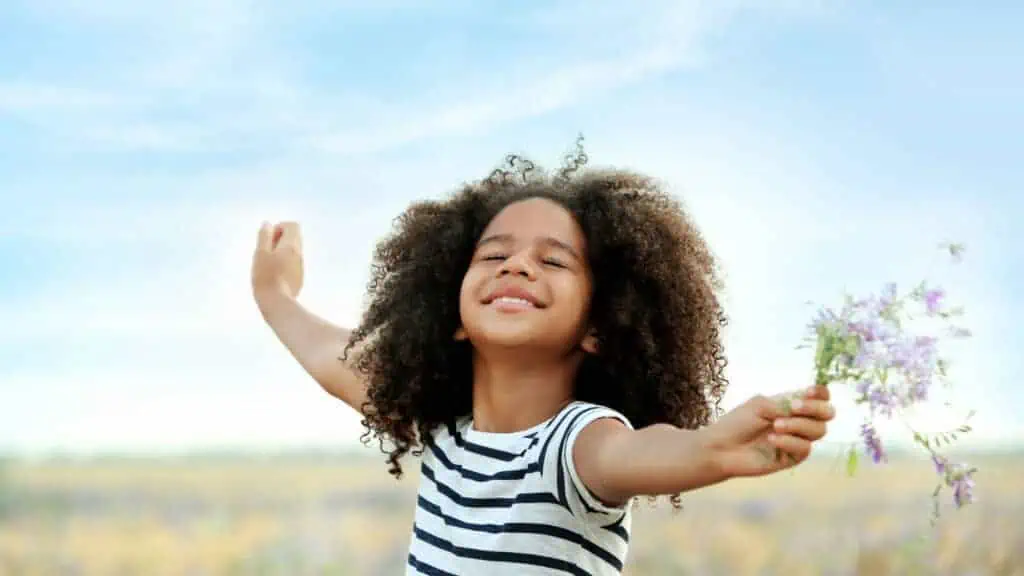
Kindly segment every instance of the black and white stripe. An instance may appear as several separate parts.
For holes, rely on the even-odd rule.
[[[605,407],[575,401],[544,424],[518,434],[488,434],[475,431],[468,419],[440,429],[428,440],[423,459],[418,500],[407,567],[407,575],[465,575],[484,574],[488,576],[546,574],[591,575],[620,575],[626,557],[630,527],[629,507],[609,508],[594,498],[580,482],[573,466],[572,446],[578,432],[595,419],[613,417],[630,425],[623,416]]]

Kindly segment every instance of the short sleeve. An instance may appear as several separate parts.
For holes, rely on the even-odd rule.
[[[554,465],[555,468],[556,494],[560,503],[571,511],[574,515],[590,523],[602,525],[613,524],[621,519],[629,504],[613,507],[602,502],[592,494],[579,477],[573,456],[573,448],[580,432],[589,424],[599,419],[610,418],[618,420],[631,429],[634,429],[627,418],[618,412],[600,405],[576,402],[567,408],[564,414],[564,424],[551,431],[558,443]]]

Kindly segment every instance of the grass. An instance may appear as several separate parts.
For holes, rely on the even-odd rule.
[[[0,575],[192,575],[265,574],[385,575],[402,573],[413,509],[416,474],[396,483],[379,460],[356,457],[307,459],[285,457],[257,460],[226,458],[27,463],[8,460],[0,471]],[[1024,472],[1024,456],[990,456],[972,460],[979,465],[979,503],[958,513],[947,506],[937,527],[929,526],[929,493],[935,482],[926,461],[900,460],[883,467],[865,467],[851,480],[832,459],[813,460],[795,472],[757,480],[734,481],[685,496],[681,512],[640,502],[626,575],[769,574],[957,574],[1024,574],[1024,498],[1015,485]]]

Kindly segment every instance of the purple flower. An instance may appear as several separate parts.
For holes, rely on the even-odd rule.
[[[861,428],[861,434],[867,453],[871,456],[873,463],[877,463],[888,460],[886,456],[879,437],[876,430],[870,422],[865,422]]]
[[[954,503],[958,509],[974,501],[973,489],[975,485],[973,478],[972,479],[973,469],[962,473],[953,478],[951,484],[953,489]]]
[[[868,398],[870,388],[872,383],[871,379],[866,378],[859,381],[856,386],[856,390],[858,394],[860,399],[865,400]]]
[[[873,360],[871,353],[866,348],[862,346],[858,350],[852,361],[853,367],[862,371],[867,369],[871,364]]]
[[[892,416],[897,407],[904,404],[893,391],[882,387],[876,387],[869,392],[868,396],[868,400],[872,416],[879,414],[886,416],[888,418]]]
[[[893,337],[893,333],[888,324],[875,315],[871,315],[862,319],[849,322],[846,330],[850,333],[857,334],[863,341],[868,343],[880,341],[885,341]]]
[[[927,312],[930,315],[934,315],[939,313],[941,309],[941,304],[945,295],[943,290],[939,289],[932,289],[925,292],[924,300]]]
[[[832,309],[824,308],[819,310],[812,322],[811,326],[817,330],[836,324],[839,319],[835,312]]]
[[[928,394],[930,386],[930,381],[921,380],[913,383],[909,391],[910,399],[915,402],[926,401],[928,398]]]
[[[859,431],[865,452],[876,463],[887,461],[887,455],[874,421],[880,415],[891,419],[903,410],[927,401],[933,384],[946,376],[945,362],[940,356],[940,339],[952,337],[968,337],[970,332],[953,324],[950,319],[961,314],[960,309],[945,309],[946,294],[943,289],[922,283],[901,297],[895,283],[888,283],[879,292],[859,299],[847,295],[842,308],[820,308],[811,324],[811,339],[817,339],[818,345],[815,357],[816,378],[826,384],[841,383],[855,386],[857,405],[864,405],[867,416]],[[974,501],[974,469],[961,464],[952,464],[939,451],[939,439],[947,439],[947,434],[938,435],[934,441],[912,430],[915,439],[930,455],[943,486],[951,488],[954,503],[959,508]],[[913,331],[915,316],[905,305],[910,302],[920,303],[928,315],[946,325],[941,331],[920,334]],[[966,426],[958,431],[969,431]]]
[[[951,464],[946,457],[933,454],[932,459],[938,474],[943,477],[945,484],[952,488],[954,503],[957,508],[961,508],[965,505],[972,503],[974,499],[973,489],[975,485],[973,475],[976,470],[962,463]]]
[[[915,351],[909,347],[905,341],[899,340],[888,343],[887,349],[889,364],[894,367],[901,368],[909,364]]]

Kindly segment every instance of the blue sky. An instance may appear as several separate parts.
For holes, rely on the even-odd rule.
[[[731,402],[808,383],[808,358],[793,349],[811,312],[804,301],[834,302],[843,289],[872,290],[891,278],[907,285],[930,273],[967,306],[975,338],[952,349],[957,387],[947,395],[957,408],[975,408],[978,442],[1019,442],[1024,436],[1015,408],[1021,404],[1024,236],[1016,221],[1024,211],[1024,172],[1012,162],[1024,156],[1024,80],[1018,71],[1024,43],[1012,23],[1024,21],[1024,7],[1010,2],[966,3],[782,1],[613,1],[496,2],[368,0],[294,2],[182,0],[171,9],[120,0],[77,2],[10,0],[0,6],[0,324],[0,450],[39,451],[352,444],[359,432],[357,418],[307,380],[262,325],[247,293],[248,258],[259,221],[299,218],[307,236],[308,280],[303,302],[334,320],[351,325],[358,317],[371,248],[405,205],[483,175],[507,152],[524,152],[553,165],[582,130],[594,163],[639,169],[662,179],[685,200],[722,260],[729,284]],[[939,241],[965,241],[969,258],[953,269],[932,258]],[[848,410],[834,427],[833,442],[854,438],[859,415]],[[916,416],[921,427],[936,429],[954,421],[959,413],[934,410]]]

